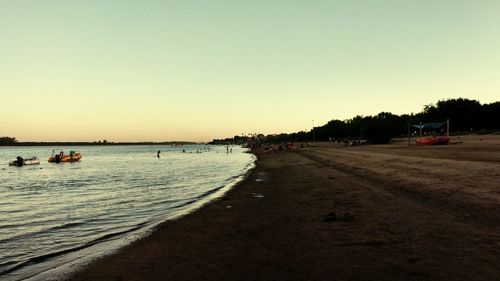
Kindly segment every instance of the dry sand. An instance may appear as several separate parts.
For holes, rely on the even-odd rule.
[[[284,153],[259,155],[257,167],[248,179],[221,199],[192,214],[175,221],[163,223],[152,235],[123,249],[116,254],[98,260],[70,280],[500,280],[500,135],[453,138],[455,145],[427,147],[407,146],[404,140],[395,144],[338,148],[329,143],[317,143],[309,147]],[[337,220],[327,215],[335,211]]]

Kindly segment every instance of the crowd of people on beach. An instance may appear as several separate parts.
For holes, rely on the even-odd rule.
[[[333,139],[335,138],[331,138],[330,137],[329,142],[332,142],[333,144],[337,143],[337,147],[355,146],[358,145],[365,144],[366,142],[366,141],[361,139],[343,138]]]
[[[312,143],[302,143],[294,145],[292,142],[284,142],[276,144],[277,143],[259,142],[253,142],[255,143],[250,143],[245,146],[253,151],[261,152],[270,154],[283,152],[285,151],[289,151],[300,148],[309,147]],[[336,139],[331,137],[329,140],[330,143],[335,144],[340,148],[344,147],[361,145],[367,143],[367,141],[362,139],[344,138],[340,138]]]
[[[278,153],[291,150],[294,149],[294,145],[291,141],[287,143],[274,144],[268,143],[254,143],[246,146],[249,148],[253,151],[258,151],[270,154]]]

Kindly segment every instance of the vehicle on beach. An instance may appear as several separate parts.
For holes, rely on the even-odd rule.
[[[19,166],[19,167],[27,165],[35,165],[40,164],[40,161],[38,157],[36,156],[32,156],[31,158],[27,158],[25,159],[19,156],[18,155],[17,159],[9,162],[9,166]]]
[[[82,157],[82,155],[78,152],[71,150],[69,154],[65,154],[63,150],[59,149],[55,149],[53,150],[52,151],[52,156],[48,158],[48,162],[52,163],[69,162],[75,162],[79,161]]]

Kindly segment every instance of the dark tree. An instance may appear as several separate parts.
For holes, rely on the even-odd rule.
[[[0,137],[0,145],[7,146],[16,145],[18,142],[16,138],[14,137]]]
[[[374,143],[385,143],[390,141],[392,137],[405,136],[408,130],[408,124],[414,124],[434,122],[444,122],[450,118],[450,132],[455,133],[461,133],[473,131],[500,130],[500,102],[481,105],[479,101],[460,98],[438,101],[436,105],[432,104],[424,106],[423,111],[416,114],[404,114],[400,116],[386,112],[382,112],[374,116],[355,116],[354,118],[346,120],[332,120],[322,126],[314,127],[314,132],[316,140],[321,141],[341,139],[362,139]],[[289,134],[269,135],[268,136],[258,135],[257,137],[260,143],[276,143],[290,141],[311,141],[313,138],[313,130],[306,132],[303,131]],[[231,141],[237,140],[235,136]]]

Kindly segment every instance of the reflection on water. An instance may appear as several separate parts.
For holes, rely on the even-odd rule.
[[[169,218],[215,191],[237,180],[251,168],[255,159],[242,148],[233,147],[233,153],[226,153],[225,147],[212,146],[211,151],[203,150],[204,146],[197,145],[179,147],[167,146],[94,146],[70,147],[81,152],[83,157],[81,162],[73,163],[53,164],[46,161],[51,151],[52,147],[0,147],[0,276],[34,264],[42,262],[48,258],[86,247],[124,232],[143,227]],[[19,167],[11,167],[7,165],[9,161],[15,159],[19,155],[25,157],[36,155],[40,157],[41,165]],[[161,149],[161,157],[157,158],[155,153]]]

